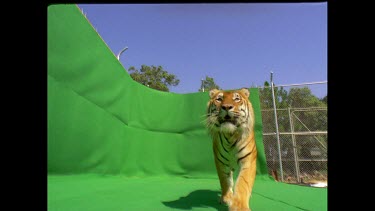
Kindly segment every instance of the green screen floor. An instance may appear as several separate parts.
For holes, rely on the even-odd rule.
[[[61,210],[80,211],[86,210],[95,211],[148,210],[226,210],[226,207],[218,203],[219,196],[220,192],[218,180],[214,178],[205,179],[201,178],[161,177],[133,178],[118,176],[78,175],[72,176],[48,176],[48,210],[53,211]],[[265,178],[258,178],[254,185],[254,189],[251,201],[251,208],[256,211],[273,211],[314,210],[318,211],[327,210],[327,189],[315,188],[299,186],[275,182]]]

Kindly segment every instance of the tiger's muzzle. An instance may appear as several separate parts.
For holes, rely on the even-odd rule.
[[[234,107],[230,106],[223,107],[225,106],[223,105],[219,115],[218,120],[219,124],[226,123],[232,123],[233,125],[237,125],[238,123],[238,117],[237,117],[229,110]]]

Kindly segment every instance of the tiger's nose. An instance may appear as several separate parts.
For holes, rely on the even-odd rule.
[[[221,107],[222,109],[227,111],[233,108],[233,106],[229,104],[230,105],[226,104],[223,104]]]

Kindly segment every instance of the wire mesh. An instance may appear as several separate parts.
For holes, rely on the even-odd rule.
[[[327,83],[322,83],[318,84],[311,84],[288,87],[288,85],[274,87],[278,132],[276,131],[275,112],[273,105],[272,92],[271,87],[267,86],[260,88],[260,96],[262,117],[264,146],[269,174],[274,176],[278,181],[281,176],[283,182],[294,183],[308,183],[314,181],[327,181],[327,164],[328,160],[327,153],[327,145],[328,141],[327,134],[327,92],[320,98],[313,94],[311,90],[321,89],[326,90]],[[277,135],[280,141],[280,157],[279,155]],[[281,163],[279,159],[281,156]]]

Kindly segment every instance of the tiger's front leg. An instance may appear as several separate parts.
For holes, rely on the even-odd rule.
[[[213,147],[215,164],[217,173],[219,178],[221,189],[221,193],[220,203],[224,204],[229,205],[233,196],[233,173],[229,167],[229,165],[225,159],[221,158],[219,158],[219,154],[218,149],[217,142],[214,142]]]
[[[251,195],[255,179],[256,173],[256,158],[257,154],[256,149],[252,154],[252,155],[241,161],[241,167],[240,171],[236,180],[236,183],[234,189],[234,195],[233,195],[231,203],[229,207],[229,211],[251,211],[250,207],[249,206],[249,202]]]
[[[223,204],[230,205],[233,195],[233,171],[229,170],[229,172],[225,172],[225,166],[221,163],[215,159],[216,168],[220,183],[221,189],[221,194],[220,203]]]

